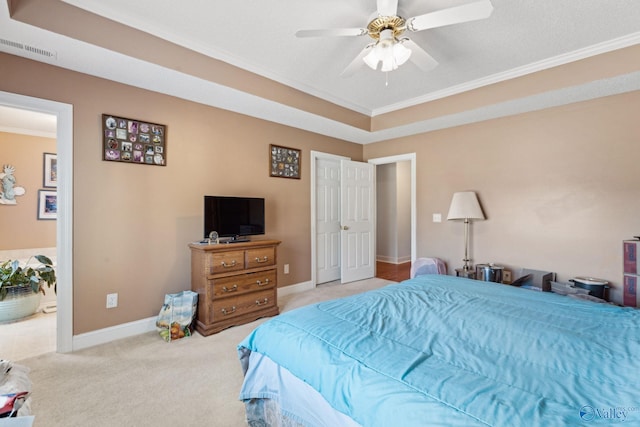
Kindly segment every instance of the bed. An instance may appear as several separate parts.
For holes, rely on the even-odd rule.
[[[521,289],[506,285],[443,275],[423,275],[401,283],[349,297],[308,306],[282,314],[263,323],[239,344],[238,352],[245,378],[239,397],[246,405],[249,426],[577,426],[610,425],[617,422],[640,426],[640,314],[638,310],[580,300],[555,294]]]

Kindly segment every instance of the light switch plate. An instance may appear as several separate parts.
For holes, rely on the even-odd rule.
[[[433,216],[433,221],[434,223],[438,223],[442,222],[442,215],[439,213],[434,213]]]

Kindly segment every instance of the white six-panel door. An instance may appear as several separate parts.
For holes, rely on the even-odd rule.
[[[345,283],[375,277],[375,172],[374,165],[370,164],[345,160],[340,161],[340,191],[341,207],[340,211],[341,235],[341,282]]]
[[[316,283],[320,284],[340,279],[340,163],[334,159],[318,158],[316,162],[316,214],[317,274]]]

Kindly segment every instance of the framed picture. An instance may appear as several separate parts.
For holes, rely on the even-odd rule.
[[[39,190],[38,197],[38,220],[57,220],[57,192],[53,190]]]
[[[270,144],[270,176],[275,177],[300,179],[301,150]]]
[[[43,153],[43,186],[47,188],[57,188],[57,154],[53,153]]]
[[[165,166],[167,157],[166,136],[166,126],[149,122],[103,114],[102,119],[102,146],[103,160],[111,161],[160,166]]]

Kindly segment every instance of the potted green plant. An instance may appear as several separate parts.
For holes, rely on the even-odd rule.
[[[41,264],[37,266],[30,266],[31,257],[25,266],[21,266],[18,260],[8,260],[0,263],[0,322],[18,319],[33,314],[38,308],[41,296],[44,292],[44,283],[49,287],[56,287],[56,275],[51,259],[43,255],[37,255],[33,257]]]

